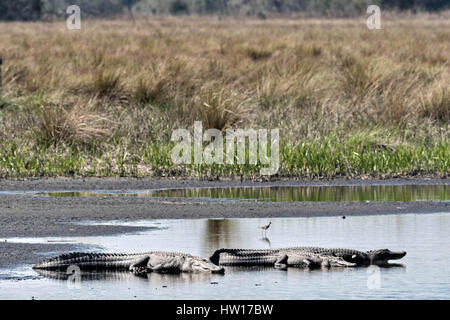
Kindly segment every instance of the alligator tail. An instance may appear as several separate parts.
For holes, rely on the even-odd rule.
[[[74,252],[72,253],[64,254],[53,258],[47,259],[33,266],[33,269],[57,269],[61,268],[61,269],[70,265],[73,264],[72,262],[85,258],[89,254],[78,252]]]
[[[130,264],[129,262],[131,257],[126,255],[120,254],[91,253],[90,253],[74,252],[73,253],[65,254],[45,260],[40,263],[33,266],[33,269],[56,270],[62,270],[66,269],[70,266],[78,266],[87,269],[96,269],[98,268],[103,269],[107,268],[112,269],[125,269]]]

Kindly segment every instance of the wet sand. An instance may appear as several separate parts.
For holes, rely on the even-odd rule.
[[[57,236],[89,236],[115,234],[140,231],[144,229],[139,227],[78,225],[73,223],[89,220],[103,221],[114,220],[167,219],[228,218],[240,218],[291,217],[355,215],[450,212],[450,202],[342,202],[338,203],[328,202],[251,202],[231,201],[225,202],[169,198],[159,199],[148,197],[35,197],[28,195],[15,195],[1,194],[5,191],[42,191],[123,190],[137,190],[163,188],[209,187],[254,186],[319,186],[376,185],[439,184],[450,185],[450,179],[413,179],[367,180],[297,181],[255,182],[151,179],[123,179],[109,178],[70,179],[17,180],[0,180],[0,239],[14,237]],[[61,250],[61,245],[29,245],[0,243],[0,267],[34,262],[43,257],[37,252]],[[69,251],[77,249],[72,245],[65,243],[62,249]]]

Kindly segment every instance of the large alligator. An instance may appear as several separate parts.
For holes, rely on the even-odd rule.
[[[250,266],[273,265],[278,268],[286,268],[287,266],[306,267],[324,266],[329,267],[345,267],[375,265],[387,265],[390,260],[400,259],[406,255],[406,252],[393,252],[387,249],[367,251],[361,251],[349,249],[336,248],[304,247],[293,247],[288,248],[260,250],[244,249],[222,249],[216,250],[210,258],[211,262],[217,265],[230,266]]]
[[[57,257],[45,260],[37,265],[33,266],[33,269],[50,270],[66,270],[72,266],[78,267],[82,270],[111,270],[115,271],[128,270],[137,274],[141,273],[156,272],[176,273],[183,272],[200,272],[223,273],[225,269],[212,263],[207,259],[182,253],[166,252],[154,252],[131,254],[97,253],[81,253],[77,252],[61,255]]]

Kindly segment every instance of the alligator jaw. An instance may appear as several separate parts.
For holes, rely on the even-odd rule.
[[[389,260],[398,260],[402,258],[406,255],[406,251],[392,251],[385,249],[381,250],[377,250],[373,252],[373,256],[371,258],[371,264],[378,265],[385,265],[389,264]]]
[[[391,252],[391,256],[392,255],[390,259],[393,260],[397,260],[403,258],[406,254],[406,252],[404,251],[400,251],[398,252]]]

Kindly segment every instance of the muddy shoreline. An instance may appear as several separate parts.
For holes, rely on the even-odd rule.
[[[388,185],[431,184],[450,185],[450,179],[411,179],[365,180],[299,181],[288,180],[271,182],[209,181],[190,180],[93,178],[85,179],[61,179],[11,180],[0,180],[0,238],[50,236],[89,236],[115,234],[141,231],[145,228],[137,227],[80,225],[76,222],[91,220],[101,221],[116,220],[167,219],[228,218],[243,218],[288,217],[373,215],[384,214],[450,212],[450,202],[342,202],[338,203],[328,202],[216,202],[172,198],[160,199],[141,197],[36,197],[28,195],[9,195],[1,192],[9,191],[106,190],[135,190],[165,188],[208,187],[257,186],[305,186],[318,185],[322,186],[371,185]],[[0,243],[0,267],[35,262],[38,257],[43,258],[39,253],[61,250],[68,251],[77,249],[72,245],[31,245]]]
[[[217,181],[213,181],[194,179],[177,179],[155,178],[76,178],[18,179],[5,180],[0,179],[0,191],[10,191],[57,190],[86,190],[99,189],[103,190],[142,189],[167,188],[200,187],[222,187],[245,186],[265,186],[269,185],[278,186],[333,186],[386,185],[406,185],[410,184],[419,185],[450,185],[450,178],[437,178],[411,177],[409,178],[383,179],[342,179],[320,180],[305,180],[279,179],[272,181],[244,181],[228,179],[222,179]]]

